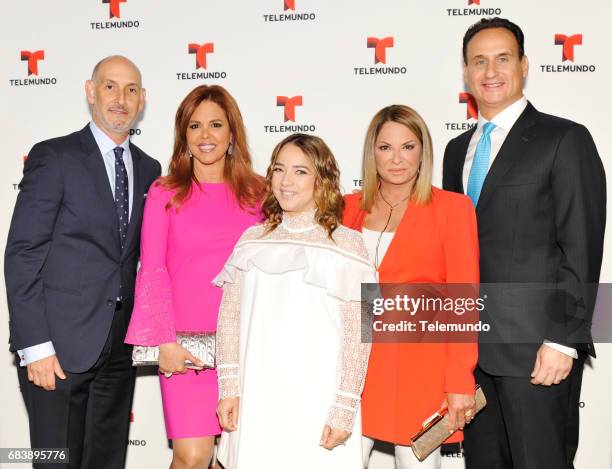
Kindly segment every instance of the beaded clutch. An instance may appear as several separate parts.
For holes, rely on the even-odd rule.
[[[215,368],[215,332],[177,332],[176,337],[177,343],[186,349],[193,355],[202,361],[204,364],[203,368],[207,368],[211,369]],[[158,365],[159,355],[159,346],[148,346],[134,345],[132,354],[133,366]],[[197,369],[201,369],[189,361],[186,361],[187,368]]]
[[[441,445],[450,435],[447,427],[448,415],[445,411],[438,411],[427,419],[423,424],[422,428],[416,435],[411,438],[411,447],[415,455],[419,461],[423,461],[430,454]],[[478,386],[475,393],[476,413],[486,406],[486,399],[480,386]]]

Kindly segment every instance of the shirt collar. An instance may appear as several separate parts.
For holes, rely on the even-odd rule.
[[[505,132],[509,132],[512,127],[518,119],[527,106],[528,102],[526,97],[524,95],[519,99],[498,114],[490,121],[497,127],[502,128]],[[478,129],[481,129],[487,121],[479,112],[478,119]]]
[[[288,216],[283,211],[283,216],[281,225],[289,232],[301,232],[308,231],[317,227],[320,226],[315,219],[316,209],[312,208],[304,212]]]
[[[89,125],[95,140],[100,151],[103,156],[118,146],[122,147],[124,150],[124,155],[129,154],[129,135],[125,140],[125,141],[118,145],[105,133],[92,121],[90,121]]]

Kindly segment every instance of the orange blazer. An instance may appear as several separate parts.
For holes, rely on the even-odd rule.
[[[477,362],[477,343],[373,343],[362,399],[363,435],[401,445],[408,445],[412,436],[419,431],[424,420],[439,409],[447,393],[473,393],[475,388],[473,372]],[[475,211],[469,198],[464,195],[433,188],[432,199],[428,205],[409,204],[378,270],[380,283],[479,283],[479,254]],[[345,195],[345,209],[342,223],[351,228],[361,231],[367,212],[360,209],[361,193]],[[446,442],[457,442],[463,439],[463,432],[456,432]]]

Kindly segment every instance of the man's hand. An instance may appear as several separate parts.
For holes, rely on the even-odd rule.
[[[475,394],[461,394],[447,393],[446,398],[442,406],[442,410],[448,409],[449,420],[447,421],[449,433],[452,433],[457,430],[463,430],[464,426],[472,420],[476,413]]]
[[[331,450],[337,446],[345,443],[351,435],[351,433],[345,430],[338,429],[332,428],[328,425],[325,425],[323,431],[320,443],[320,445],[326,449]]]
[[[230,432],[235,431],[238,427],[238,420],[240,397],[231,397],[229,398],[222,399],[218,402],[217,413],[221,427],[226,431]]]
[[[546,344],[542,344],[537,352],[535,364],[534,368],[531,374],[531,383],[537,385],[551,386],[553,384],[558,384],[568,376],[572,368],[574,358],[556,350]]]
[[[55,376],[56,376],[63,380],[67,378],[60,365],[57,355],[55,354],[33,362],[27,365],[28,380],[36,385],[48,391],[52,391],[56,389],[55,382]]]

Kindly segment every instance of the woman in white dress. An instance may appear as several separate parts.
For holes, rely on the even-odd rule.
[[[223,270],[213,282],[224,289],[217,332],[217,363],[220,397],[217,411],[223,431],[219,449],[219,460],[226,469],[277,468],[358,469],[362,466],[360,400],[371,345],[361,341],[361,284],[375,282],[375,275],[360,233],[340,225],[343,202],[339,187],[339,170],[331,151],[319,137],[295,133],[280,142],[274,150],[267,174],[268,191],[262,207],[267,221],[250,228],[243,234]]]

